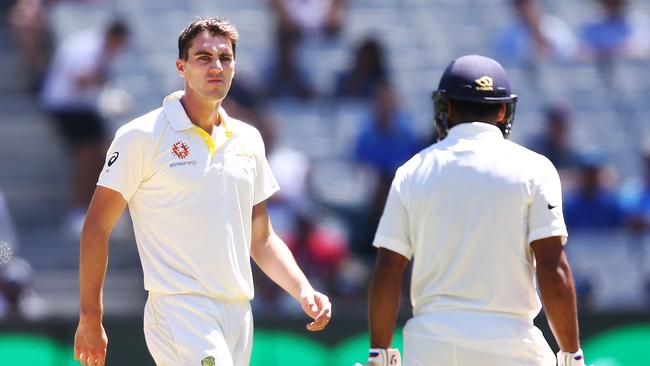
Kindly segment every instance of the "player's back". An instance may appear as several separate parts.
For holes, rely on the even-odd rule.
[[[497,127],[483,123],[465,123],[452,128],[446,139],[424,150],[401,168],[396,177],[402,201],[407,213],[413,257],[412,299],[415,314],[443,314],[446,319],[453,313],[476,314],[480,320],[483,313],[490,319],[494,314],[517,321],[531,322],[540,310],[540,304],[535,290],[534,261],[529,242],[531,232],[538,229],[528,221],[537,187],[555,171],[548,159],[503,138]],[[474,332],[473,321],[467,321],[467,331]]]

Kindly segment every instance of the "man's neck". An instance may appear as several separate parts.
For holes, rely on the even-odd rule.
[[[192,123],[204,130],[211,135],[214,126],[220,124],[220,117],[218,111],[222,102],[216,102],[202,100],[201,98],[194,95],[186,89],[185,94],[179,99],[188,117]]]

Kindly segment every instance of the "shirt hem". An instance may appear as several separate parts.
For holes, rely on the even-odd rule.
[[[117,184],[113,182],[104,180],[103,180],[96,182],[96,185],[111,189],[121,194],[124,199],[128,202],[130,198],[129,195],[126,194],[124,189],[123,189]]]
[[[405,257],[410,260],[412,256],[412,252],[409,246],[405,244],[398,240],[393,239],[383,236],[376,236],[373,242],[373,246],[379,248],[383,248],[388,249],[397,253]]]
[[[175,291],[153,290],[146,290],[150,296],[182,296],[186,295],[191,296],[201,296],[216,300],[220,302],[239,303],[247,303],[251,302],[253,298],[245,296],[235,297],[231,297],[223,295],[211,294],[206,293],[202,292],[192,291]]]
[[[568,235],[567,230],[563,228],[551,227],[546,227],[537,229],[528,234],[528,242],[529,244],[536,240],[557,236],[562,236],[562,244],[565,245],[567,241]]]
[[[264,192],[263,196],[264,197],[259,200],[255,200],[253,204],[254,206],[266,200],[274,194],[280,190],[279,186],[274,186],[268,190]]]

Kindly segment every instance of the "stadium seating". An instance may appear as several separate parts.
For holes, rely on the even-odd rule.
[[[451,58],[466,53],[491,53],[491,35],[508,12],[509,1],[401,0],[351,0],[340,42],[313,42],[302,52],[307,64],[315,66],[312,71],[316,86],[326,95],[331,89],[335,73],[345,67],[356,42],[369,33],[378,36],[386,45],[391,74],[406,106],[415,117],[413,129],[423,134],[431,131],[432,117],[430,93],[437,85],[439,74]],[[177,34],[195,15],[225,15],[237,24],[241,33],[237,63],[238,71],[259,81],[272,44],[273,21],[265,4],[258,1],[196,0],[186,2],[122,0],[118,1],[56,2],[50,12],[55,38],[59,40],[78,30],[97,26],[115,14],[122,14],[132,24],[134,37],[127,53],[120,63],[117,78],[111,88],[126,90],[135,99],[135,109],[111,121],[115,128],[129,119],[157,107],[167,93],[182,86],[174,68]],[[75,244],[58,234],[56,226],[65,207],[69,167],[63,150],[46,118],[24,92],[14,87],[22,82],[16,51],[9,47],[6,32],[0,29],[0,44],[4,50],[0,58],[0,88],[0,118],[2,125],[0,136],[0,187],[6,194],[19,227],[23,254],[35,264],[37,290],[49,295],[52,301],[63,301],[50,290],[53,285],[51,278],[63,279],[55,271],[71,271],[76,265]],[[646,62],[616,64],[616,90],[608,88],[593,64],[543,64],[536,79],[532,79],[526,69],[515,66],[509,69],[514,89],[520,95],[513,139],[521,143],[542,129],[541,109],[547,101],[568,100],[575,108],[574,145],[586,148],[597,148],[611,155],[622,180],[637,178],[640,173],[635,157],[643,138],[650,135],[650,126],[644,118],[650,110],[650,82],[639,82],[650,72],[650,65]],[[278,121],[281,142],[306,153],[313,161],[316,193],[325,203],[335,205],[355,205],[364,199],[364,178],[348,159],[350,148],[365,109],[361,106],[328,101],[305,104],[281,100],[269,106],[274,119]],[[598,301],[601,308],[618,307],[621,301],[632,307],[639,305],[640,278],[628,270],[611,270],[614,262],[623,264],[629,259],[623,251],[625,238],[598,235],[588,240],[572,236],[570,248],[578,266],[598,277]],[[549,9],[575,27],[594,13],[592,1],[546,0]],[[116,270],[128,276],[134,265],[135,252],[132,243],[116,247]],[[62,314],[76,313],[76,304],[70,303],[55,308]],[[650,14],[650,2],[633,1],[634,8]],[[608,277],[601,280],[595,268],[602,265],[608,268]],[[72,293],[77,283],[74,277],[65,288]],[[125,310],[121,304],[107,309]],[[107,291],[126,291],[109,287]],[[141,290],[128,288],[137,295]],[[141,311],[137,302],[134,310]]]

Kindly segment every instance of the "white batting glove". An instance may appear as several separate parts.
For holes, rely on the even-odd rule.
[[[369,357],[367,362],[365,366],[401,366],[401,355],[399,349],[393,348],[389,349],[371,348],[369,351]],[[353,366],[364,366],[358,363]]]
[[[558,366],[585,366],[585,363],[583,351],[579,348],[578,351],[574,353],[561,351],[558,352],[557,355]]]

